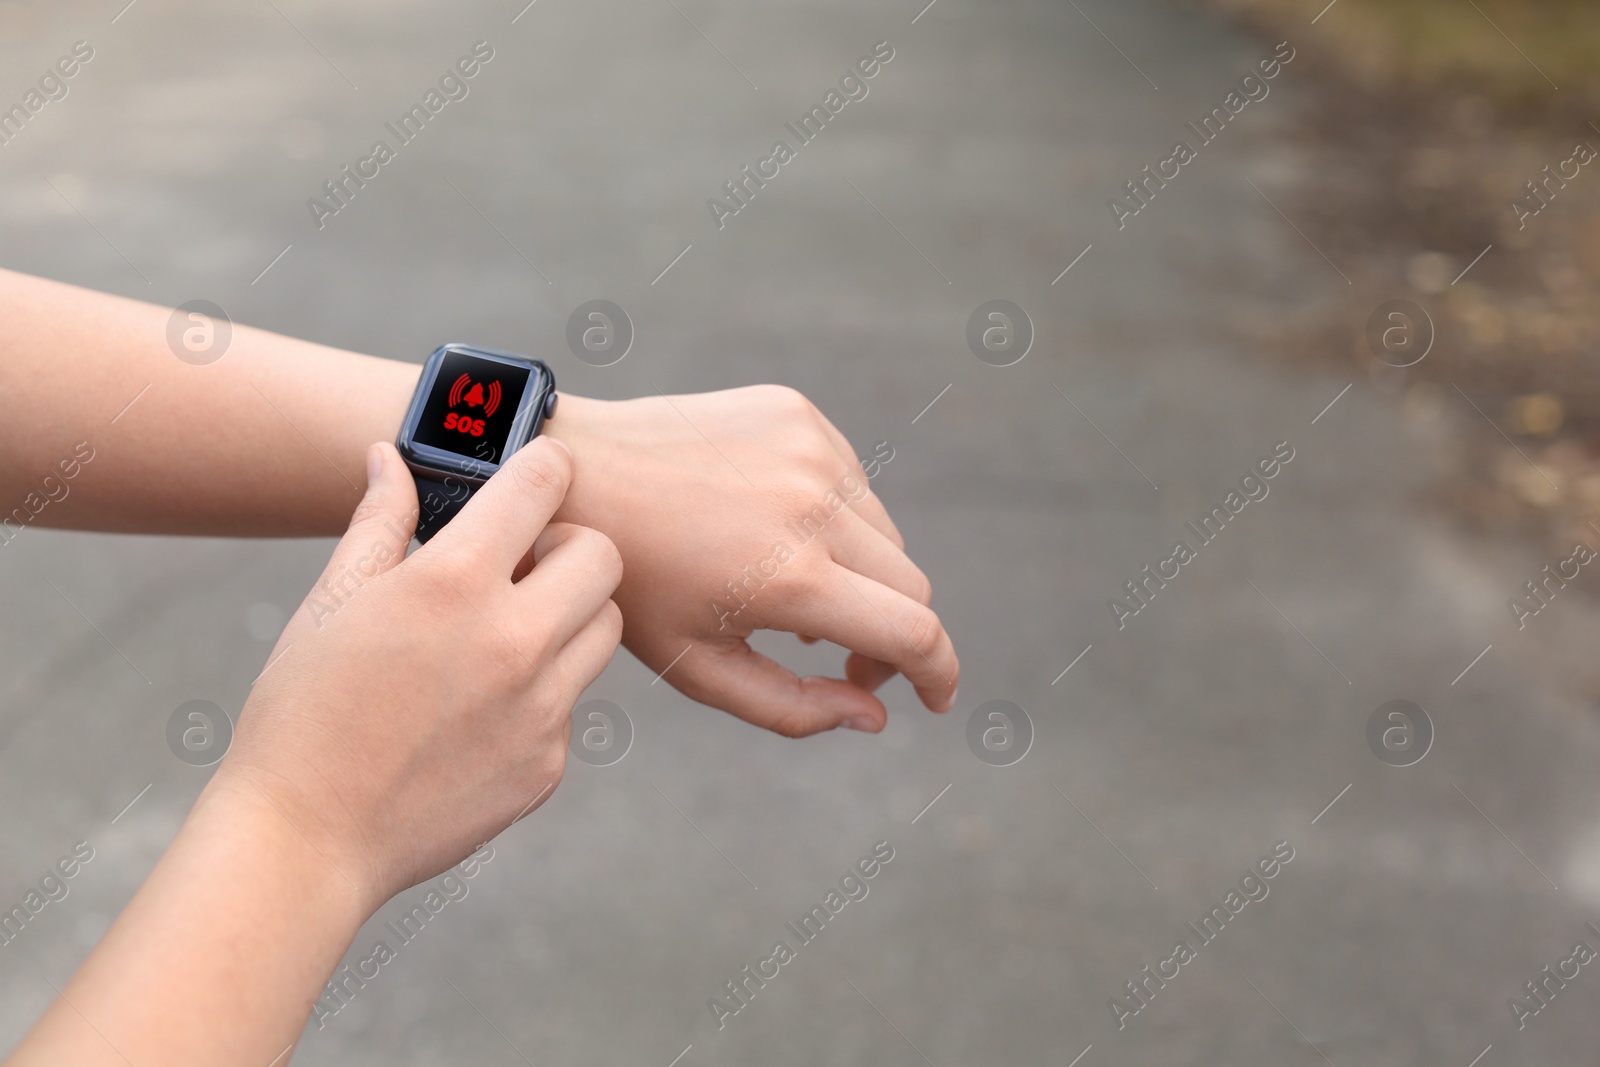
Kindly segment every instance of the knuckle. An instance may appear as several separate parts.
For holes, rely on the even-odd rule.
[[[780,736],[791,739],[797,739],[807,736],[813,732],[805,715],[798,711],[790,710],[779,714],[770,724],[769,729]]]
[[[767,384],[755,387],[760,393],[760,398],[763,403],[773,409],[788,415],[797,415],[808,416],[814,414],[816,409],[809,399],[798,390],[788,386]]]
[[[782,502],[786,511],[803,520],[807,518],[819,519],[831,517],[822,498],[828,487],[825,478],[821,475],[820,464],[812,464],[809,457],[803,457],[802,462],[776,479],[772,491],[775,497]]]
[[[772,732],[789,739],[796,739],[809,736],[818,730],[814,715],[807,713],[812,705],[805,681],[798,678],[791,678],[786,689],[787,699],[783,700],[775,714],[767,718],[766,726]]]
[[[938,616],[929,609],[924,608],[913,615],[905,631],[905,639],[912,649],[919,657],[929,660],[941,650],[944,634],[943,626]]]

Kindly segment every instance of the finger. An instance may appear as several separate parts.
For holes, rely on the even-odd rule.
[[[417,499],[415,483],[392,444],[376,443],[368,449],[368,484],[366,492],[353,513],[347,530],[336,546],[319,582],[336,588],[365,581],[391,569],[403,559],[417,520]]]
[[[574,468],[572,453],[565,444],[549,437],[538,437],[508,458],[499,469],[473,496],[456,516],[429,543],[426,549],[439,553],[458,553],[492,568],[496,576],[509,576],[560,505],[571,482]]]
[[[865,656],[892,665],[912,683],[925,707],[941,712],[954,705],[959,665],[953,646],[937,614],[927,607],[883,584],[835,565],[825,570],[813,589],[793,606],[790,620],[796,628],[832,641]]]
[[[600,611],[619,585],[623,566],[620,554],[609,538],[594,529],[565,523],[548,526],[535,543],[537,562],[531,572],[516,585],[517,612],[527,624],[538,628],[540,638],[556,649],[566,644]]]
[[[931,603],[931,584],[923,573],[903,552],[903,545],[898,546],[882,537],[877,529],[858,517],[854,523],[840,524],[844,534],[838,547],[830,544],[830,551],[835,561],[858,573],[878,581],[924,605]],[[868,692],[875,692],[899,672],[895,666],[853,651],[846,658],[846,678]]]
[[[932,590],[930,581],[903,551],[862,518],[853,514],[828,528],[826,542],[831,558],[843,567],[881,583],[924,605],[931,603]]]
[[[561,538],[551,532],[574,525],[552,521],[547,525],[524,554],[513,571],[512,578],[513,583],[518,582],[529,573],[543,553],[553,547]]]
[[[868,692],[874,692],[899,672],[892,666],[851,651],[846,659],[846,679]],[[808,646],[816,643],[821,639],[802,634],[797,634],[798,639]]]
[[[888,719],[885,707],[876,697],[846,680],[814,676],[802,678],[735,638],[711,644],[695,646],[675,670],[675,686],[693,699],[728,712],[748,722],[787,737],[798,738],[843,726],[872,733],[882,731]]]
[[[869,490],[859,499],[851,502],[851,508],[853,512],[867,522],[897,547],[903,550],[905,546],[905,540],[879,498]]]
[[[335,547],[322,574],[279,636],[269,663],[308,633],[321,628],[330,616],[342,608],[365,584],[397,566],[405,558],[418,515],[415,483],[393,445],[381,442],[368,448],[368,489],[352,514],[348,529]]]
[[[852,500],[853,510],[902,550],[906,544],[884,505],[870,490],[870,481],[847,438],[818,410],[817,418],[834,451],[847,466],[850,473],[859,479],[862,485],[868,487],[867,492],[859,500]]]
[[[868,692],[875,692],[885,683],[900,672],[893,666],[852,651],[846,658],[846,678]]]
[[[555,658],[559,676],[570,691],[565,694],[570,704],[575,704],[580,696],[600,675],[611,661],[620,643],[623,627],[622,613],[614,601],[606,600],[599,609],[565,644]]]

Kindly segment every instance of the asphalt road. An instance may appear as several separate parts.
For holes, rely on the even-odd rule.
[[[1525,545],[1469,536],[1429,501],[1461,434],[1489,432],[1466,405],[1405,406],[1364,376],[1320,376],[1277,363],[1258,337],[1339,297],[1347,281],[1293,226],[1295,193],[1308,165],[1289,135],[1311,91],[1316,27],[1291,42],[1297,56],[1121,230],[1106,203],[1223,99],[1274,43],[1164,3],[789,3],[744,9],[697,0],[434,4],[201,3],[0,4],[0,99],[8,104],[80,38],[95,57],[0,155],[3,265],[171,305],[208,298],[236,320],[401,359],[456,338],[545,356],[566,390],[608,398],[776,381],[804,389],[865,452],[887,440],[895,455],[875,482],[926,571],[963,660],[960,706],[935,718],[896,680],[887,732],[786,741],[689,702],[623,653],[589,694],[624,708],[636,737],[614,766],[574,764],[550,803],[495,842],[494,860],[336,1016],[308,1028],[296,1064],[644,1064],[1453,1064],[1564,1063],[1592,1056],[1600,981],[1585,968],[1519,1033],[1507,1002],[1600,921],[1593,605],[1566,594],[1519,633],[1505,602],[1549,560]],[[0,1045],[18,1040],[153,865],[209,772],[176,760],[164,734],[174,708],[199,698],[237,713],[286,613],[303,597],[331,543],[140,539],[30,530],[0,549],[0,901],[14,901],[78,840],[95,849],[70,891],[0,951]],[[468,87],[319,229],[308,204],[480,40],[494,50]],[[894,57],[721,228],[707,205],[882,40]],[[566,350],[567,315],[596,297],[622,305],[638,333],[625,360],[592,368]],[[1420,763],[1388,766],[1367,745],[1368,718],[1394,698],[1425,707],[1435,735]],[[968,349],[968,318],[994,298],[1022,306],[1036,334],[1023,360],[996,368]],[[968,748],[969,718],[996,699],[1026,710],[1033,740],[1020,762],[992,767]],[[894,857],[813,941],[785,931],[881,841]],[[797,957],[721,1030],[706,1003],[783,937]],[[1210,544],[1185,530],[1282,446],[1291,458]],[[1108,603],[1183,538],[1196,552],[1123,628]],[[1190,932],[1275,847],[1293,855],[1209,943]],[[1184,939],[1194,954],[1121,1029],[1110,1002]],[[791,665],[831,670],[843,654],[768,635]],[[398,901],[357,938],[350,960],[366,956]]]

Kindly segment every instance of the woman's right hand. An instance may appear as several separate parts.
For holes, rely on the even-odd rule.
[[[574,478],[571,452],[560,442],[540,437],[513,455],[440,533],[408,559],[404,556],[418,515],[414,481],[392,445],[374,445],[368,455],[369,488],[320,580],[287,626],[241,714],[236,737],[210,788],[265,799],[355,887],[370,910],[401,890],[447,869],[547,798],[563,774],[572,706],[610,660],[621,638],[622,617],[611,597],[621,578],[622,559],[608,537],[585,527],[549,522]]]

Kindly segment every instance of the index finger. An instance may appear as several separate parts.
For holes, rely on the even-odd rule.
[[[540,436],[510,456],[454,517],[423,549],[462,554],[492,566],[509,581],[511,574],[558,509],[572,481],[574,466],[571,451],[563,442]]]
[[[820,588],[812,592],[785,621],[783,627],[824,638],[864,656],[891,666],[911,681],[924,705],[931,710],[945,711],[954,705],[960,668],[953,645],[937,615],[930,608],[885,585],[832,563],[820,580]]]

